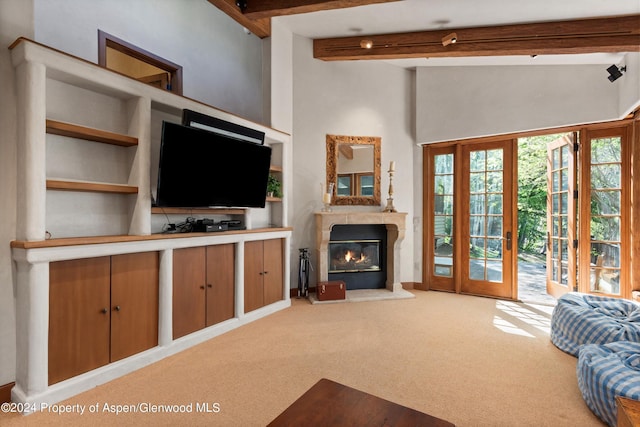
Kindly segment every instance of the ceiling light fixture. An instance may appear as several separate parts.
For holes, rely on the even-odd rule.
[[[606,69],[609,74],[608,78],[610,82],[614,82],[615,81],[623,75],[623,72],[626,72],[626,66],[619,67],[615,65],[612,65]]]
[[[364,49],[371,49],[373,46],[373,41],[368,39],[362,39],[360,43],[360,47]]]
[[[443,46],[447,46],[451,44],[455,44],[457,41],[457,35],[454,31],[454,33],[451,33],[442,38],[442,44]]]

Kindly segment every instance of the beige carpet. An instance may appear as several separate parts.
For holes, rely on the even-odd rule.
[[[166,425],[264,426],[319,380],[324,377],[452,422],[459,426],[597,426],[603,425],[587,408],[577,387],[575,358],[558,350],[549,341],[549,320],[551,308],[438,292],[411,291],[417,298],[344,304],[311,305],[307,300],[293,300],[290,308],[235,330],[169,358],[63,402],[72,405],[98,405],[98,414],[66,415],[39,413],[27,416],[0,414],[0,426],[88,425],[92,426],[113,425],[125,426]],[[104,412],[104,405],[187,405],[183,414],[150,413],[116,414]],[[207,404],[212,413],[196,411]]]

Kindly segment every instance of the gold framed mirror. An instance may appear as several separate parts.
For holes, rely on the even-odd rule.
[[[326,180],[327,188],[333,183],[332,205],[379,205],[381,199],[380,192],[381,180],[380,176],[381,158],[381,137],[369,137],[326,135]]]

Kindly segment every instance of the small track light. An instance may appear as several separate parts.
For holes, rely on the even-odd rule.
[[[454,33],[451,33],[442,38],[442,44],[443,46],[447,46],[451,44],[455,44],[457,41],[457,35],[454,31]]]
[[[612,65],[606,69],[609,74],[608,78],[610,82],[614,82],[615,81],[623,75],[623,72],[626,72],[626,66],[621,67],[615,66],[617,65]]]

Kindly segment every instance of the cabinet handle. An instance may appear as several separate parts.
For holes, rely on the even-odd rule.
[[[205,287],[206,286],[202,285],[201,284],[200,289],[205,289]]]
[[[120,311],[121,309],[122,308],[118,305],[114,307],[115,311]]]
[[[259,275],[263,275],[265,273],[263,272],[259,272]]]
[[[212,288],[212,284],[207,284],[208,289],[209,288]]]
[[[268,274],[268,271],[264,271],[264,274]]]
[[[105,314],[109,312],[108,311],[107,308],[103,308],[101,311],[101,313]]]

